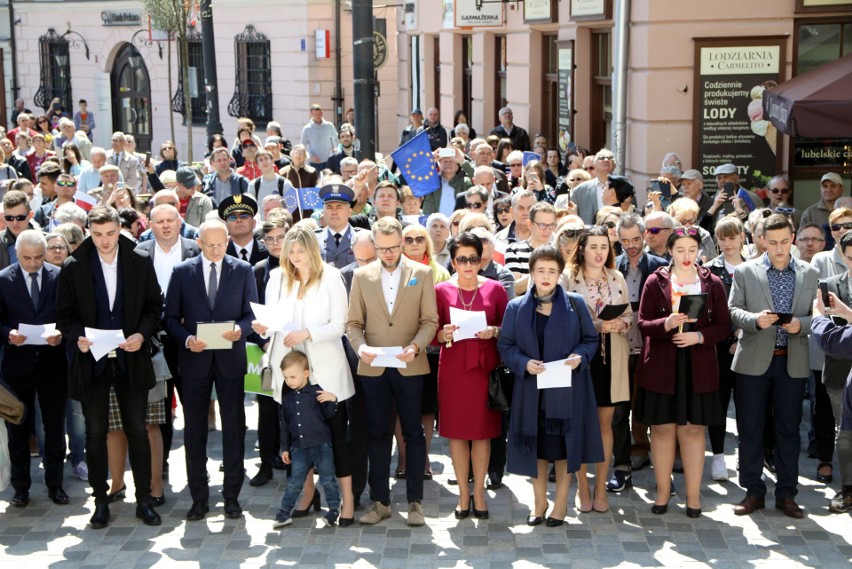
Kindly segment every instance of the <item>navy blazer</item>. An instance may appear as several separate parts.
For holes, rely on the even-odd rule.
[[[163,328],[179,344],[179,363],[180,375],[184,380],[208,377],[216,368],[222,376],[230,378],[241,378],[246,374],[247,362],[245,345],[246,339],[252,332],[251,323],[254,317],[249,303],[257,302],[258,296],[252,267],[247,263],[229,256],[224,256],[214,308],[210,309],[207,300],[207,291],[201,262],[207,261],[203,254],[181,263],[174,268],[166,297]],[[197,353],[191,352],[186,346],[187,339],[196,334],[198,322],[217,322],[234,320],[243,332],[240,340],[233,343],[231,350],[207,350]]]
[[[2,372],[4,376],[15,375],[29,375],[34,373],[38,359],[46,361],[57,379],[64,380],[67,360],[63,346],[14,346],[9,343],[9,333],[18,328],[21,323],[30,324],[48,324],[56,322],[56,308],[57,286],[60,270],[52,265],[45,263],[42,272],[38,313],[33,309],[30,293],[30,280],[18,262],[0,271],[0,343],[6,346],[2,362]]]
[[[253,245],[251,253],[249,256],[248,262],[252,267],[269,256],[268,250],[262,242],[257,236],[253,236]],[[229,240],[226,253],[229,256],[240,259],[236,246],[232,240]]]
[[[638,263],[638,267],[641,274],[640,287],[640,291],[644,291],[645,283],[649,275],[655,272],[658,268],[670,265],[667,260],[652,254],[644,252]],[[622,274],[626,278],[629,270],[630,264],[626,253],[622,253],[615,260],[616,267]],[[638,310],[638,306],[633,306],[634,311]]]

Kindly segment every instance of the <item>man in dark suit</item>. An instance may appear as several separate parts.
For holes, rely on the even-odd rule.
[[[0,272],[0,340],[7,345],[2,362],[3,376],[29,411],[22,426],[9,423],[9,450],[12,466],[11,482],[15,492],[11,505],[24,508],[29,502],[30,470],[29,436],[34,427],[34,401],[37,393],[45,435],[44,451],[45,481],[50,499],[56,504],[65,505],[69,500],[63,488],[63,466],[66,448],[64,427],[67,396],[66,361],[61,334],[56,332],[47,337],[47,345],[34,345],[40,339],[25,336],[17,330],[22,323],[35,325],[55,323],[56,293],[59,269],[45,262],[46,240],[39,230],[25,230],[18,237],[15,244],[18,261]]]
[[[220,218],[224,220],[230,238],[227,250],[228,255],[247,262],[253,266],[268,257],[268,252],[265,247],[254,234],[255,222],[254,218],[258,211],[257,202],[253,197],[244,194],[225,197],[217,208]]]
[[[628,334],[630,353],[628,363],[631,399],[635,396],[633,381],[636,365],[642,346],[642,338],[637,325],[639,302],[647,277],[658,268],[669,264],[666,260],[646,252],[644,248],[644,224],[641,217],[634,213],[623,214],[616,227],[624,252],[616,258],[616,267],[623,275],[627,284],[629,297],[634,313],[634,323]],[[614,466],[613,476],[606,486],[609,492],[620,492],[633,486],[632,469],[639,469],[650,464],[649,454],[650,444],[647,434],[647,427],[643,424],[633,421],[634,446],[645,451],[634,458],[631,454],[631,432],[630,423],[631,401],[617,405],[613,418]]]
[[[167,290],[172,271],[177,264],[201,254],[197,242],[180,236],[181,220],[177,208],[171,204],[160,204],[151,209],[149,225],[155,239],[142,242],[136,247],[137,251],[145,253],[152,259],[158,283],[162,290]],[[160,331],[159,338],[172,378],[167,382],[166,423],[160,425],[163,439],[163,471],[166,476],[169,470],[168,461],[173,438],[172,409],[175,389],[182,397],[182,391],[178,363],[178,345],[167,333]]]
[[[95,512],[90,521],[94,529],[107,527],[110,517],[107,478],[107,437],[110,387],[114,387],[128,444],[137,502],[136,515],[147,525],[158,525],[162,522],[150,503],[151,457],[145,421],[147,409],[147,393],[156,384],[148,341],[157,331],[162,308],[162,295],[151,260],[142,253],[134,252],[134,241],[120,235],[120,219],[115,208],[99,206],[89,212],[90,235],[65,262],[60,274],[56,312],[57,327],[72,346],[68,378],[69,396],[81,402],[86,425],[86,450],[89,469],[89,480],[95,499]],[[86,338],[86,327],[107,330],[121,330],[126,340],[98,361],[91,354],[92,341]]]
[[[209,487],[207,477],[207,417],[212,388],[215,383],[219,402],[224,456],[224,481],[222,491],[225,517],[234,519],[243,515],[238,499],[244,477],[243,459],[245,446],[244,376],[247,368],[245,338],[252,332],[251,323],[254,317],[249,303],[258,301],[257,289],[251,265],[226,254],[228,236],[226,226],[219,220],[209,220],[201,225],[199,243],[202,254],[175,267],[166,296],[164,329],[179,345],[179,366],[184,389],[185,443],[188,480],[193,503],[185,518],[190,521],[201,520],[209,510]],[[222,337],[233,344],[230,349],[207,350],[207,344],[196,337],[198,322],[235,322],[234,329],[223,333]],[[232,212],[227,209],[220,212],[226,218]]]

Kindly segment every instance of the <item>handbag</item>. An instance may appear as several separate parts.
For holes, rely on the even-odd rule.
[[[510,372],[504,365],[500,364],[495,369],[490,372],[489,377],[487,405],[488,409],[499,411],[505,411],[509,409],[509,404],[503,388],[503,384]]]
[[[148,397],[148,402],[155,402],[166,398],[167,394],[166,381],[173,377],[170,371],[164,355],[162,344],[154,338],[150,339],[151,349],[151,361],[156,382],[155,386],[149,390]]]

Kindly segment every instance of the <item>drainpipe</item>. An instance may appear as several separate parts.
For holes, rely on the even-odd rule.
[[[615,0],[614,4],[615,16],[614,40],[613,76],[612,80],[613,90],[613,109],[612,132],[613,149],[616,159],[617,174],[623,175],[625,168],[627,91],[629,31],[631,0]]]
[[[335,48],[335,94],[333,99],[335,103],[335,115],[336,119],[335,124],[339,127],[343,121],[343,107],[341,57],[341,0],[335,0],[335,38],[334,42]]]
[[[8,4],[10,33],[10,39],[12,70],[12,101],[14,107],[14,101],[18,98],[20,87],[19,89],[16,43],[16,36],[15,31],[16,27],[15,22],[15,15],[13,3],[13,0],[9,0]]]

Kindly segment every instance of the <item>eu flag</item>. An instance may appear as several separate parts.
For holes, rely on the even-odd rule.
[[[418,197],[422,197],[439,189],[441,184],[434,162],[427,132],[425,130],[391,153],[392,160],[398,165],[414,195]]]
[[[528,151],[524,151],[522,161],[524,167],[531,161],[536,160],[541,162],[542,156],[539,154],[534,152]]]
[[[295,188],[290,185],[289,184],[283,196],[283,198],[287,209],[292,215],[299,207],[299,197],[298,192]]]
[[[298,190],[300,206],[302,210],[308,210],[321,209],[323,205],[319,195],[319,188],[315,187],[305,187]]]

